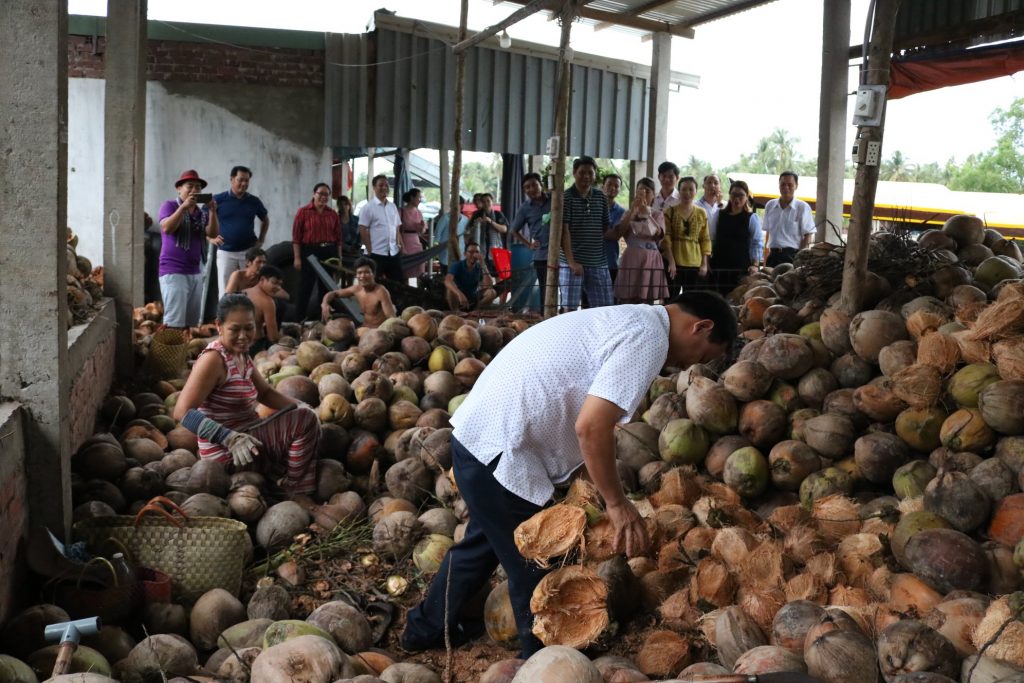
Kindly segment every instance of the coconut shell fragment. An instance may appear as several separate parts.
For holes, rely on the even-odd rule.
[[[587,522],[586,512],[581,508],[570,505],[557,504],[539,512],[518,526],[514,533],[514,539],[517,547],[524,558],[535,561],[542,567],[548,566],[551,560],[567,555],[580,546],[583,540]]]
[[[561,645],[582,649],[595,641],[610,623],[607,608],[607,590],[605,584],[591,568],[575,565],[567,565],[546,575],[536,587],[531,598],[530,607],[534,615],[533,633],[546,645]]]

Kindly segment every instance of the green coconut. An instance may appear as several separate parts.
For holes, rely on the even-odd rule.
[[[773,384],[769,392],[769,399],[785,411],[791,413],[805,407],[802,399],[799,394],[797,387],[781,380],[776,380]]]
[[[913,450],[928,453],[941,445],[941,428],[947,417],[945,410],[937,406],[923,408],[909,408],[901,412],[897,417],[895,423],[896,434],[906,442]]]
[[[972,363],[958,370],[949,380],[947,386],[947,391],[960,407],[973,408],[977,407],[979,393],[988,385],[1000,379],[996,367],[990,363]]]
[[[691,420],[683,418],[669,421],[658,438],[658,449],[662,459],[666,462],[675,465],[698,465],[702,463],[710,448],[710,438],[708,432]]]
[[[723,473],[723,480],[728,486],[744,497],[756,497],[766,490],[769,480],[769,472],[768,463],[764,455],[757,449],[753,447],[745,447],[733,452],[727,459]]]
[[[0,655],[0,683],[37,683],[38,679],[33,671],[27,664],[16,658],[8,655]]]
[[[450,415],[454,415],[459,406],[460,406],[468,396],[468,392],[467,394],[460,394],[455,396],[448,402],[447,411]]]
[[[799,489],[799,495],[801,503],[804,507],[810,509],[816,500],[833,495],[849,495],[852,491],[854,482],[850,474],[836,467],[829,467],[810,474],[802,482]]]
[[[72,657],[68,673],[92,673],[111,677],[112,671],[111,666],[104,656],[92,648],[79,644]],[[60,644],[54,644],[38,650],[28,657],[27,664],[37,673],[48,676],[52,671],[60,649]]]
[[[454,350],[447,346],[442,345],[434,349],[431,353],[428,359],[428,367],[431,373],[442,370],[453,371],[458,361],[457,357]]]
[[[903,499],[922,497],[928,484],[936,475],[936,468],[925,460],[915,460],[898,467],[892,477],[893,489],[898,498]]]
[[[334,637],[312,623],[300,620],[282,620],[273,623],[265,630],[261,647],[265,649],[292,639],[302,636],[318,636],[334,644]]]
[[[996,431],[1008,435],[1017,435],[1024,434],[1024,380],[1003,380],[989,384],[979,392],[978,399],[978,408],[984,421]]]
[[[446,553],[454,544],[453,538],[439,534],[429,534],[418,542],[413,551],[413,562],[420,571],[426,573],[433,573],[438,571]]]
[[[954,412],[944,421],[940,431],[940,438],[943,446],[957,452],[965,451],[980,453],[992,445],[995,441],[996,435],[983,418],[981,412],[974,408],[963,408]]]
[[[1004,280],[1015,279],[1021,277],[1021,270],[1020,266],[1014,264],[1011,260],[997,256],[993,256],[984,260],[976,269],[974,275],[975,282],[984,285],[986,289],[990,289],[998,283]]]

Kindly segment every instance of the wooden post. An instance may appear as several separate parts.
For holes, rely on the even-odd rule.
[[[455,52],[455,125],[454,152],[451,170],[451,189],[449,213],[449,234],[448,238],[449,266],[461,259],[461,249],[458,237],[458,226],[461,209],[461,198],[460,194],[463,138],[465,63],[465,51]],[[466,40],[468,17],[468,0],[461,0],[459,36],[460,42]]]
[[[556,314],[558,301],[559,259],[563,229],[562,222],[567,140],[567,130],[571,73],[571,65],[566,58],[572,24],[577,15],[577,0],[566,0],[561,13],[561,35],[559,49],[559,63],[557,79],[557,94],[554,134],[558,137],[558,145],[552,173],[554,178],[551,196],[551,215],[549,231],[548,266],[544,307],[545,319]]]
[[[844,263],[841,297],[838,307],[850,316],[860,312],[863,306],[863,283],[866,279],[870,233],[872,229],[872,218],[878,179],[884,126],[885,100],[883,96],[881,119],[878,126],[860,126],[858,134],[859,154],[852,207]],[[864,81],[864,85],[888,85],[895,23],[900,0],[877,0]],[[877,144],[872,165],[860,160],[867,158],[868,150]]]

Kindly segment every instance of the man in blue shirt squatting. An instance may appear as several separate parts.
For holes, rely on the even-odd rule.
[[[530,599],[547,570],[524,558],[515,543],[514,530],[550,503],[557,486],[569,484],[577,475],[589,478],[600,493],[607,518],[615,530],[615,550],[633,556],[644,554],[650,543],[644,519],[627,497],[616,467],[614,429],[630,420],[653,381],[667,367],[684,368],[725,356],[737,334],[737,321],[731,306],[715,292],[692,291],[665,305],[616,305],[572,312],[545,320],[515,337],[486,368],[452,418],[451,454],[454,478],[470,513],[465,538],[449,549],[422,603],[409,612],[400,645],[407,650],[444,648],[446,630],[454,647],[470,641],[484,629],[480,622],[461,616],[463,606],[484,587],[499,564],[505,569],[522,658],[528,658],[544,645],[535,633]]]
[[[222,297],[227,291],[227,285],[232,272],[246,268],[246,253],[251,247],[263,247],[269,227],[269,219],[267,211],[261,200],[247,191],[253,173],[246,166],[236,165],[231,169],[230,180],[230,189],[214,196],[217,208],[217,215],[221,228],[217,254],[218,294]],[[254,233],[254,222],[257,217],[260,221],[259,236]]]

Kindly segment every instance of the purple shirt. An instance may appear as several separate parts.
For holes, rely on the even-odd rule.
[[[201,256],[206,245],[205,232],[209,217],[206,208],[194,210],[191,214],[193,228],[189,236],[188,249],[181,248],[178,243],[184,236],[179,234],[185,229],[184,218],[175,233],[161,232],[162,243],[160,255],[158,275],[175,274],[195,275],[200,273]],[[180,204],[180,199],[164,201],[161,205],[158,216],[158,223],[172,215]]]

